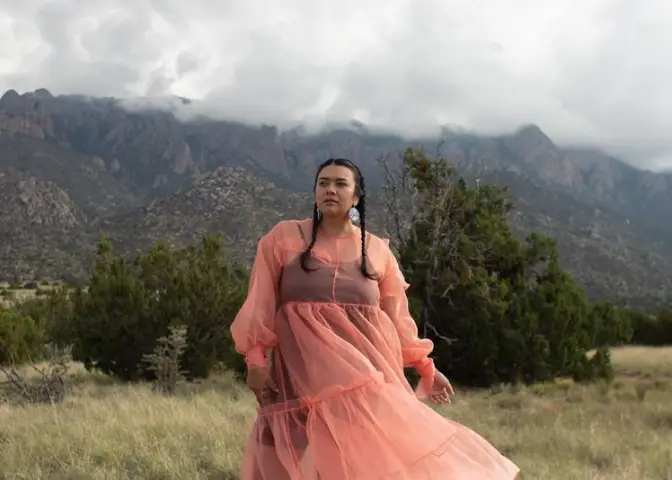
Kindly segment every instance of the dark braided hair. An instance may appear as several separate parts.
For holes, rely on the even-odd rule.
[[[345,167],[349,169],[353,172],[355,180],[355,192],[359,199],[358,204],[354,207],[359,211],[361,235],[361,250],[362,254],[361,265],[361,271],[364,276],[374,281],[378,278],[369,272],[367,264],[366,237],[366,199],[364,178],[359,169],[352,161],[342,158],[330,158],[324,162],[319,166],[315,176],[314,189],[316,187],[320,172],[326,167],[332,165]],[[300,264],[302,269],[307,272],[311,271],[306,264],[309,259],[317,238],[318,229],[321,222],[321,218],[316,202],[313,209],[312,234],[311,241],[307,248],[300,256]]]

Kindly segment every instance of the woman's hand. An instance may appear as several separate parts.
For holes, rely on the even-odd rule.
[[[262,405],[266,404],[268,399],[272,397],[273,394],[278,392],[277,386],[270,374],[268,367],[253,366],[249,366],[247,373],[247,385],[257,398],[258,402]]]
[[[429,398],[432,403],[441,404],[451,403],[451,396],[455,394],[452,386],[447,378],[442,373],[437,370],[435,374],[433,383]]]

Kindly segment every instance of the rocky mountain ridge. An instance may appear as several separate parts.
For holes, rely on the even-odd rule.
[[[537,126],[527,125],[507,136],[487,137],[445,131],[440,139],[406,139],[392,135],[370,134],[360,129],[337,129],[309,135],[296,131],[282,132],[273,127],[203,119],[184,124],[169,110],[127,110],[117,99],[54,96],[44,89],[22,94],[8,90],[0,99],[0,195],[4,228],[1,232],[3,276],[85,276],[96,241],[104,231],[126,251],[134,251],[164,237],[176,242],[189,241],[202,232],[223,232],[239,258],[248,258],[258,236],[279,218],[310,216],[310,190],[315,166],[329,156],[346,156],[359,164],[373,193],[382,181],[379,158],[397,154],[409,146],[423,146],[433,152],[441,139],[441,153],[467,171],[476,169],[483,180],[510,185],[519,208],[511,223],[521,235],[533,228],[554,235],[559,241],[565,263],[595,296],[617,293],[624,296],[665,295],[672,267],[672,174],[644,172],[599,151],[559,148]],[[34,193],[26,203],[26,189]]]
[[[198,240],[203,234],[222,234],[225,238],[230,256],[235,260],[245,263],[250,261],[259,237],[279,221],[290,218],[298,218],[310,210],[312,205],[310,195],[283,190],[272,183],[255,176],[245,169],[238,167],[220,167],[193,184],[172,195],[155,200],[149,205],[112,217],[101,219],[95,228],[102,232],[123,252],[128,252],[146,249],[162,239],[176,245],[190,243]]]

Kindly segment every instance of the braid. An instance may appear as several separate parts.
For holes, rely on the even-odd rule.
[[[317,234],[321,218],[318,214],[317,204],[315,204],[313,210],[312,233],[311,241],[306,250],[301,254],[300,259],[300,265],[302,269],[306,272],[312,271],[306,264],[311,254],[311,252],[316,242]]]
[[[359,183],[358,187],[360,200],[356,207],[359,213],[360,219],[361,241],[361,271],[364,276],[372,280],[376,280],[376,277],[368,272],[366,240],[366,212],[365,183],[364,178],[359,169],[359,168],[353,165],[356,171]]]

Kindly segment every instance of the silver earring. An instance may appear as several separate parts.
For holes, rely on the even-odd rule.
[[[321,218],[321,212],[318,208],[317,210],[317,216],[318,222]]]
[[[349,209],[348,214],[352,223],[358,223],[360,219],[360,214],[358,210],[354,207],[353,207]]]

